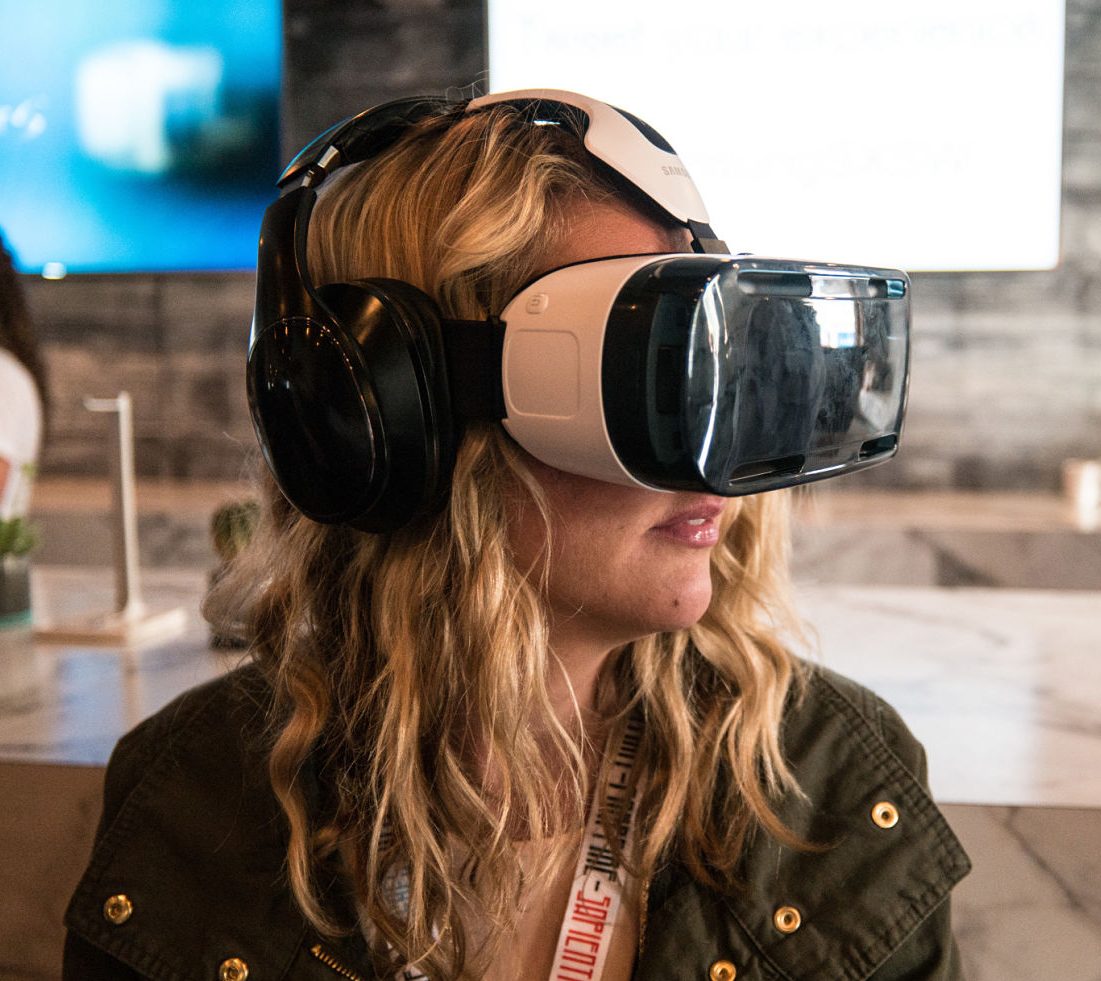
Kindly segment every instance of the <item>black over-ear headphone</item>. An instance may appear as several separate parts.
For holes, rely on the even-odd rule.
[[[449,487],[461,422],[469,418],[503,418],[499,365],[503,332],[498,322],[448,321],[445,331],[435,301],[410,284],[385,278],[314,286],[306,262],[307,231],[319,184],[339,167],[375,158],[420,119],[464,108],[438,100],[415,98],[388,103],[335,125],[300,152],[279,179],[280,187],[300,182],[267,209],[262,224],[258,254],[256,303],[247,364],[247,388],[252,419],[265,459],[286,499],[306,516],[323,523],[348,523],[365,531],[389,531],[442,504]],[[447,363],[462,365],[463,386],[450,391]]]

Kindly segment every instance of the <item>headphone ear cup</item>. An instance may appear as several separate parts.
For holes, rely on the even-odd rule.
[[[312,315],[283,318],[255,333],[247,364],[247,385],[249,406],[263,455],[284,496],[293,506],[312,519],[326,524],[349,521],[369,508],[378,494],[383,475],[378,447],[382,423],[373,402],[361,353],[337,325]]]
[[[348,523],[365,531],[391,531],[441,504],[449,488],[457,441],[451,406],[439,312],[433,299],[409,284],[397,280],[369,279],[323,286],[314,291],[314,315],[284,318],[256,333],[249,357],[247,380],[250,407],[264,456],[284,495],[300,512],[321,523]]]
[[[388,279],[368,279],[319,287],[316,295],[331,312],[358,353],[363,366],[362,397],[368,415],[378,415],[371,446],[374,457],[373,499],[359,514],[344,520],[366,531],[386,531],[399,527],[418,514],[428,512],[441,504],[449,488],[457,441],[452,413],[439,311],[433,299],[406,282]]]

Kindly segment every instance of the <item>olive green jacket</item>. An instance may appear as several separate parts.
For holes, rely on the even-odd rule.
[[[969,861],[926,791],[924,753],[894,711],[864,688],[815,668],[805,698],[789,706],[782,731],[784,750],[811,805],[791,801],[782,812],[789,826],[812,840],[833,846],[819,851],[793,851],[759,834],[745,855],[744,891],[723,896],[699,885],[676,863],[661,869],[652,880],[636,981],[792,981],[817,978],[832,981],[945,981],[962,976],[949,917],[949,891],[969,870]],[[268,696],[255,668],[247,668],[184,695],[120,740],[107,771],[103,817],[93,855],[68,909],[65,981],[334,981],[376,978],[361,940],[329,941],[316,936],[298,912],[282,875],[287,836],[283,816],[267,781],[263,751],[251,735],[261,730]]]

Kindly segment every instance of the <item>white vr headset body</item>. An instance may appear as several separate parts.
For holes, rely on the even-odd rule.
[[[600,481],[670,490],[695,487],[726,496],[803,483],[880,463],[895,453],[906,400],[909,279],[898,270],[751,257],[668,254],[593,260],[552,271],[527,286],[510,301],[501,315],[505,330],[502,365],[506,431],[541,461]],[[661,456],[661,427],[654,422],[664,392],[670,395],[676,446],[663,462],[644,451],[624,460],[624,441],[652,446]],[[677,266],[675,323],[662,324],[639,310],[638,294],[663,297],[663,274]],[[747,428],[772,422],[772,432],[747,433]],[[655,334],[684,334],[683,344]],[[684,417],[702,412],[703,424]]]

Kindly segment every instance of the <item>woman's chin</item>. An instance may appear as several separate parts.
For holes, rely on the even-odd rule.
[[[678,631],[692,627],[705,615],[710,604],[712,593],[709,577],[705,582],[697,584],[690,582],[679,583],[676,591],[665,595],[651,605],[651,617],[646,618],[648,628],[645,633],[658,633]]]

